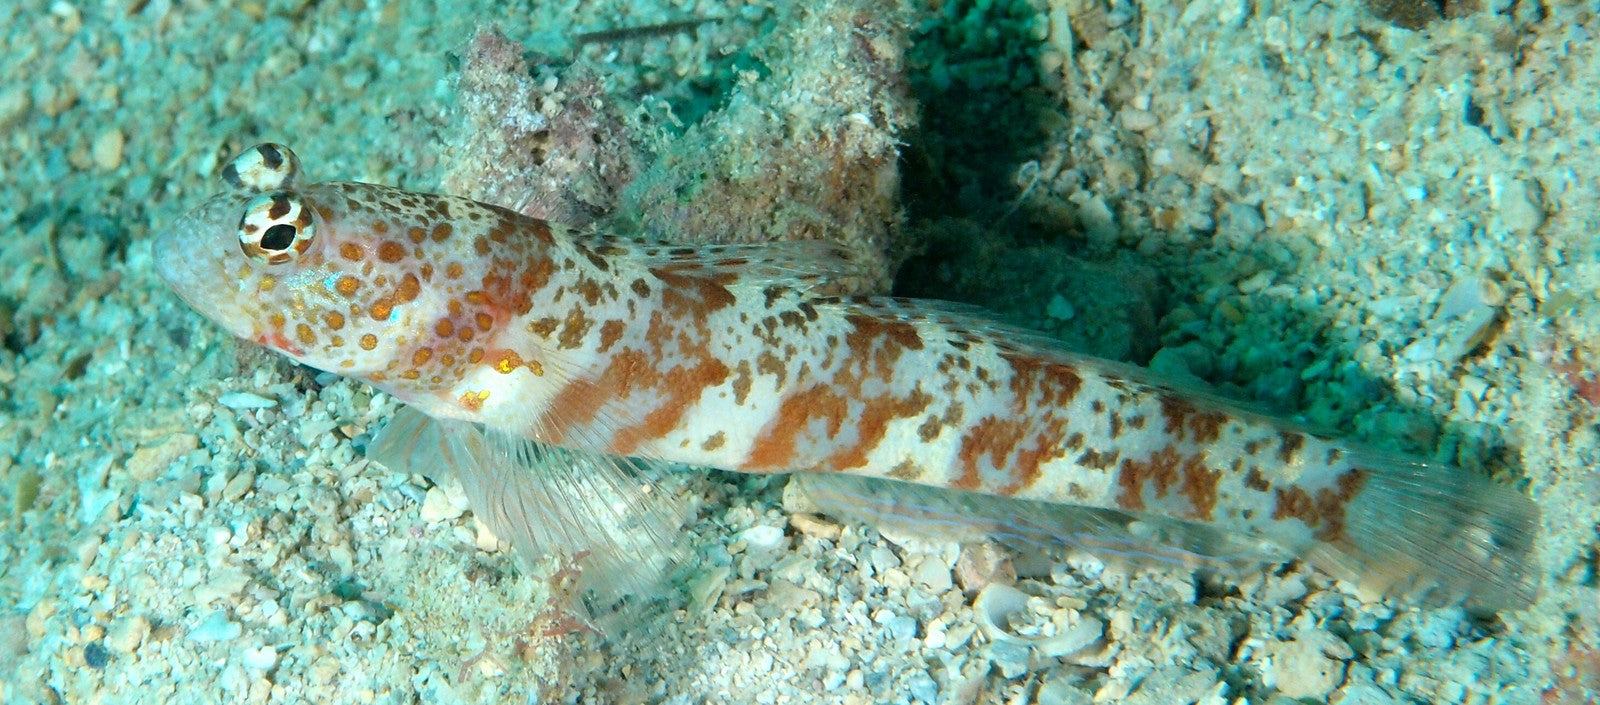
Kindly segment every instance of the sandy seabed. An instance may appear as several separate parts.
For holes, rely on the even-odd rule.
[[[696,3],[373,4],[115,5],[21,2],[0,11],[0,464],[0,699],[6,702],[1331,703],[1586,703],[1600,693],[1600,472],[1596,472],[1600,350],[1600,160],[1594,159],[1600,88],[1592,6],[1503,1],[1406,30],[1354,4],[1220,0],[1136,4],[1038,1],[915,6],[889,18],[873,3],[836,2],[816,9]],[[1093,352],[1196,378],[1309,424],[1495,477],[1533,496],[1544,513],[1534,561],[1544,590],[1529,609],[1484,616],[1359,595],[1298,564],[1225,577],[1080,559],[1033,567],[994,553],[785,511],[781,480],[698,473],[684,481],[699,507],[687,530],[702,565],[651,625],[611,640],[552,627],[546,573],[519,570],[449,489],[366,462],[360,450],[395,406],[386,396],[243,345],[191,312],[154,276],[151,235],[213,191],[224,159],[263,139],[293,144],[313,176],[447,190],[586,219],[613,208],[649,231],[696,238],[708,228],[822,230],[856,212],[840,240],[893,261],[913,251],[898,287],[992,306]],[[612,163],[591,154],[545,181],[483,169],[497,83],[463,85],[482,26],[528,48],[530,125],[588,105],[645,157]],[[741,194],[737,214],[780,212],[756,185],[843,153],[851,206],[810,225],[800,215],[710,222],[660,208],[694,170],[703,194]],[[984,586],[1023,606],[1000,632],[985,624],[974,595]]]

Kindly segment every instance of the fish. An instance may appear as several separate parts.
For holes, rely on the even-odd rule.
[[[270,142],[245,151],[220,170],[223,189],[153,238],[156,271],[189,306],[231,333],[305,365],[372,385],[405,405],[368,448],[369,457],[393,470],[459,478],[475,514],[522,555],[561,551],[586,558],[606,585],[660,563],[683,512],[681,498],[661,489],[660,475],[682,465],[756,474],[789,474],[842,515],[915,517],[923,526],[980,529],[1030,545],[1068,544],[1097,536],[1113,548],[1148,534],[1200,555],[1249,554],[1303,560],[1337,578],[1389,589],[1427,584],[1437,594],[1493,610],[1526,606],[1537,592],[1528,565],[1538,508],[1521,492],[1457,468],[1414,460],[1307,430],[1125,364],[1076,353],[1044,335],[987,319],[975,308],[941,302],[839,294],[836,284],[851,273],[850,256],[823,242],[688,246],[568,227],[464,198],[354,182],[308,182],[293,150]]]

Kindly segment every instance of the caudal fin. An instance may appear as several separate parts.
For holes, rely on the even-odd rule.
[[[1528,497],[1512,489],[1452,468],[1429,465],[1368,452],[1350,455],[1353,464],[1369,471],[1363,490],[1354,497],[1346,514],[1345,541],[1313,546],[1306,558],[1333,575],[1388,593],[1415,592],[1429,602],[1464,600],[1468,606],[1491,610],[1520,608],[1529,605],[1537,595],[1537,581],[1530,565],[1539,511]]]

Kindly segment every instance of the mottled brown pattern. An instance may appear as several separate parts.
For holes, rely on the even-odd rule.
[[[907,459],[900,461],[885,474],[887,478],[911,482],[915,482],[922,480],[926,470],[912,460]]]
[[[832,471],[841,471],[862,467],[867,464],[869,454],[882,440],[891,421],[917,415],[927,408],[933,398],[919,387],[906,397],[883,396],[865,400],[863,408],[855,424],[857,438],[855,443],[829,457],[826,461]]]
[[[1219,438],[1223,427],[1228,423],[1229,417],[1221,412],[1210,410],[1200,410],[1192,403],[1169,392],[1162,392],[1159,397],[1160,410],[1164,420],[1166,432],[1178,439],[1188,439],[1200,444],[1208,444],[1216,442]]]
[[[1217,488],[1222,475],[1221,471],[1212,469],[1207,465],[1205,452],[1201,452],[1188,457],[1182,465],[1182,479],[1178,492],[1189,501],[1192,511],[1190,518],[1204,521],[1211,520],[1217,501]]]
[[[693,366],[675,366],[662,375],[660,387],[664,393],[664,398],[658,406],[650,411],[635,425],[618,429],[613,438],[612,450],[618,454],[631,455],[637,451],[639,444],[662,437],[674,429],[707,388],[720,384],[729,376],[730,371],[723,363],[703,354]]]
[[[560,325],[560,320],[552,317],[544,317],[527,322],[527,331],[544,338],[548,338]]]
[[[807,429],[811,420],[819,419],[825,422],[825,433],[829,438],[836,437],[848,414],[848,401],[828,386],[819,385],[791,394],[783,400],[773,420],[769,422],[755,442],[742,467],[752,471],[777,472],[791,469],[799,434]]]
[[[709,452],[720,449],[726,443],[726,434],[721,431],[717,431],[705,440],[701,445],[702,449]]]
[[[1146,507],[1144,496],[1145,483],[1153,483],[1155,498],[1163,497],[1179,480],[1179,469],[1183,459],[1173,446],[1169,445],[1152,454],[1146,461],[1137,461],[1131,458],[1123,458],[1117,473],[1117,482],[1122,491],[1117,498],[1118,506],[1129,511],[1143,511]]]
[[[1305,435],[1297,432],[1283,431],[1279,433],[1279,444],[1277,455],[1280,462],[1286,465],[1293,465],[1297,460],[1301,449],[1306,441]]]
[[[1252,464],[1247,472],[1245,479],[1245,486],[1250,489],[1259,492],[1265,492],[1272,488],[1270,484],[1262,474],[1258,465]]]
[[[997,489],[995,493],[1010,496],[1022,489],[1031,487],[1041,480],[1044,463],[1061,456],[1062,452],[1060,445],[1063,435],[1065,422],[1058,417],[1054,417],[1041,429],[1037,429],[1032,438],[1032,445],[1020,448],[1017,452],[1011,468],[1013,477],[1011,482]]]
[[[339,277],[335,284],[335,290],[341,295],[347,298],[353,297],[360,288],[360,280],[353,276],[347,274]]]
[[[756,357],[756,369],[759,374],[770,375],[776,378],[776,384],[781,388],[785,383],[787,375],[787,368],[782,359],[767,350],[763,350]]]
[[[1115,466],[1120,458],[1120,452],[1112,450],[1102,452],[1093,449],[1089,449],[1082,452],[1075,461],[1078,465],[1097,470],[1104,470]]]
[[[594,421],[601,408],[610,400],[625,399],[637,388],[647,388],[655,385],[660,374],[651,358],[641,351],[624,348],[613,355],[605,368],[596,379],[579,378],[570,380],[556,393],[538,427],[551,434],[550,443],[558,442],[569,429],[586,425]]]
[[[1365,486],[1367,471],[1353,467],[1340,475],[1335,484],[1335,488],[1321,488],[1312,493],[1295,486],[1281,487],[1274,490],[1274,505],[1271,519],[1279,521],[1294,517],[1313,529],[1318,540],[1331,543],[1345,540],[1346,512],[1350,500]]]
[[[1222,429],[1229,421],[1229,417],[1221,412],[1208,410],[1209,411],[1199,411],[1191,417],[1189,427],[1192,435],[1191,440],[1201,445],[1214,443],[1220,438]]]
[[[540,257],[526,263],[518,276],[517,283],[524,293],[531,295],[541,290],[548,284],[555,267],[554,261],[548,258]]]
[[[1018,354],[1009,354],[1002,356],[1012,372],[1009,387],[1014,396],[1013,407],[1019,415],[1024,414],[1030,409],[1064,408],[1076,398],[1083,385],[1083,378],[1072,365]]]
[[[605,322],[601,325],[599,346],[597,352],[604,353],[609,352],[612,347],[622,336],[625,330],[625,325],[622,321],[613,319]]]
[[[744,406],[752,385],[751,369],[749,361],[740,359],[735,368],[735,377],[731,385],[734,393],[734,400],[736,405]]]
[[[569,312],[561,327],[561,331],[557,339],[559,349],[576,349],[581,346],[584,338],[593,324],[592,319],[588,318],[580,308],[575,306]]]
[[[986,456],[990,466],[997,469],[1007,469],[1006,461],[1027,432],[1027,422],[1011,418],[988,416],[980,420],[970,428],[963,437],[958,450],[959,472],[952,484],[956,489],[977,490],[982,487],[981,462]]]
[[[852,330],[845,335],[845,343],[857,379],[875,375],[886,382],[892,379],[895,365],[906,350],[922,350],[924,344],[914,326],[902,321],[880,318],[862,314],[852,314],[845,317]]]
[[[736,280],[736,275],[729,273],[718,273],[703,275],[685,274],[663,266],[649,270],[662,282],[661,302],[664,311],[669,315],[682,320],[702,320],[709,314],[735,304],[735,298],[727,286]]]

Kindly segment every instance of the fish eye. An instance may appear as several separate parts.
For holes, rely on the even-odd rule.
[[[299,176],[299,160],[292,150],[280,144],[264,143],[255,146],[239,154],[222,170],[222,179],[232,188],[262,191],[291,188]]]
[[[290,192],[280,191],[259,196],[249,202],[239,224],[238,233],[241,248],[245,255],[264,264],[275,265],[290,262],[308,250],[314,238],[315,230],[310,211],[300,199]]]

